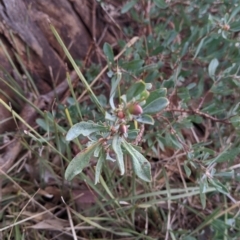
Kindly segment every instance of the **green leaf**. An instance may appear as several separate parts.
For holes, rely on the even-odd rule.
[[[136,118],[136,121],[142,123],[152,125],[154,125],[154,119],[149,115],[145,114],[143,115],[142,115]]]
[[[224,194],[228,194],[228,191],[226,187],[217,179],[213,179],[209,178],[209,183],[213,185],[216,189],[218,191]]]
[[[138,0],[133,0],[128,2],[122,7],[121,12],[123,14],[127,12],[136,4]]]
[[[228,23],[239,13],[240,9],[240,4],[238,7],[234,8],[234,9],[231,14],[228,20]]]
[[[219,64],[219,61],[215,58],[213,59],[212,60],[209,65],[208,70],[209,75],[214,81],[215,77],[215,72]]]
[[[167,91],[167,89],[165,88],[160,88],[158,89],[157,89],[151,92],[149,96],[146,100],[146,104],[148,104],[153,101],[161,97],[166,97]]]
[[[96,96],[92,90],[92,89],[85,78],[80,70],[79,66],[76,63],[71,55],[69,51],[62,40],[58,33],[52,24],[50,24],[50,27],[59,44],[61,45],[62,49],[71,63],[78,76],[81,80],[86,89],[91,97],[93,101],[97,106],[98,108],[102,113],[103,114],[105,114],[105,112],[103,108],[98,100]]]
[[[185,87],[180,87],[177,91],[178,96],[182,99],[184,103],[187,103],[191,98],[189,92],[189,90]]]
[[[187,176],[188,177],[190,177],[191,173],[191,169],[187,166],[187,162],[185,161],[184,161],[184,169]]]
[[[143,106],[143,110],[144,114],[152,114],[157,113],[164,109],[164,108],[168,106],[169,102],[167,98],[163,97],[159,97],[161,98],[158,98],[151,102],[145,102],[147,103]]]
[[[112,158],[109,153],[108,151],[106,155],[106,160],[113,162],[116,162],[116,159]]]
[[[96,132],[104,132],[108,131],[108,127],[105,127],[105,126],[90,122],[81,122],[72,126],[67,133],[66,138],[67,141],[70,141],[74,139],[80,135],[81,134],[84,136],[88,136],[93,133]]]
[[[219,153],[220,154],[216,157],[212,159],[208,160],[209,161],[205,163],[208,165],[211,165],[215,163],[228,162],[230,162],[234,160],[240,153],[240,149],[239,147],[230,149],[227,147],[225,148],[223,152]]]
[[[186,236],[181,239],[183,240],[198,240],[194,237],[190,236]]]
[[[206,205],[206,193],[205,195],[206,190],[208,187],[207,179],[203,179],[200,183],[200,199],[202,206],[203,209],[205,209]]]
[[[108,43],[104,43],[103,50],[104,53],[107,58],[108,61],[111,65],[114,61],[114,56],[112,48],[110,44]]]
[[[102,147],[102,152],[101,150],[100,155],[96,166],[95,173],[95,183],[96,185],[99,181],[100,177],[103,164],[106,158],[106,154],[104,149]]]
[[[232,32],[236,32],[240,31],[240,21],[236,21],[238,22],[233,22],[230,26],[230,31]]]
[[[141,80],[137,82],[136,82],[130,86],[131,87],[127,90],[126,94],[127,98],[127,101],[129,101],[133,99],[133,98],[138,96],[140,94],[145,90],[145,83]]]
[[[235,128],[239,129],[240,127],[240,116],[235,116],[231,118],[230,121]]]
[[[139,129],[129,129],[128,132],[128,139],[130,139],[135,140],[138,135],[139,131]]]
[[[189,49],[189,42],[188,41],[186,42],[185,43],[181,51],[181,57],[182,57],[186,54]]]
[[[166,0],[153,0],[156,6],[162,9],[164,9],[168,7],[168,6],[165,1]]]
[[[146,90],[148,90],[152,89],[152,83],[145,83]]]
[[[112,79],[111,86],[110,97],[109,102],[112,109],[115,109],[114,101],[114,97],[119,83],[120,83],[122,76],[121,72],[117,71],[115,76]]]
[[[135,174],[141,179],[147,182],[151,182],[151,166],[150,164],[144,156],[139,152],[130,144],[124,140],[123,138],[122,143],[123,146],[132,158],[132,163]]]
[[[65,179],[69,181],[70,181],[77,175],[82,172],[82,171],[89,163],[90,159],[93,154],[95,150],[99,145],[100,143],[98,142],[94,144],[93,144],[87,148],[83,151],[76,155],[72,160],[68,166],[65,172]]]
[[[98,158],[100,155],[100,153],[102,149],[102,145],[99,145],[99,146],[95,148],[95,150],[93,154],[94,157]]]
[[[112,142],[112,147],[116,155],[117,160],[121,174],[122,175],[124,174],[125,170],[124,164],[123,153],[121,147],[121,143],[122,139],[119,135],[115,135]]]
[[[173,79],[171,78],[167,80],[164,80],[162,85],[163,87],[168,89],[174,87],[175,85],[175,83]]]
[[[117,118],[115,117],[117,116],[112,115],[106,111],[105,114],[105,120],[109,120],[110,121],[115,122]]]
[[[137,101],[142,103],[144,100],[146,103],[146,100],[149,96],[150,95],[149,91],[145,90],[141,93],[141,94],[136,97],[136,99]]]
[[[54,132],[54,129],[51,125],[50,127],[50,122],[48,125],[45,120],[41,118],[37,118],[39,119],[36,119],[36,123],[43,129],[48,132]]]
[[[135,71],[140,69],[144,63],[144,60],[131,60],[133,61],[126,62],[122,64],[122,68],[126,69],[128,71]]]
[[[199,52],[201,49],[206,38],[205,36],[204,38],[202,38],[198,46],[194,56],[193,60],[196,58],[199,53]]]
[[[235,171],[233,170],[227,170],[227,171],[216,173],[213,175],[216,177],[220,177],[228,179],[233,179],[234,177]]]
[[[158,69],[164,65],[163,63],[159,61],[158,63],[154,63],[147,65],[144,66],[139,70],[144,71],[148,71],[151,72],[149,71],[160,70]]]

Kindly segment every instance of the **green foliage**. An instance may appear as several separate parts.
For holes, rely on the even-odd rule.
[[[106,132],[110,130],[102,124],[96,124],[92,122],[80,122],[71,127],[71,129],[67,132],[66,139],[68,141],[70,141],[77,137],[81,134],[84,136],[90,136],[90,134],[98,132]]]
[[[71,162],[68,166],[65,172],[65,178],[68,180],[72,180],[77,174],[81,173],[84,168],[88,165],[91,157],[96,150],[97,148],[100,144],[100,142],[98,142],[92,144],[82,152],[78,154],[73,158]]]
[[[146,101],[142,106],[144,112],[143,119],[148,113],[155,114],[149,106],[153,105],[157,111],[161,111],[161,104],[164,108],[164,101],[171,101],[167,111],[150,126],[145,134],[146,143],[150,153],[157,157],[162,152],[171,147],[176,151],[185,151],[185,159],[182,167],[187,177],[194,177],[200,189],[200,201],[203,208],[207,208],[209,196],[206,192],[210,185],[222,196],[230,196],[231,190],[228,186],[231,177],[237,179],[232,168],[239,157],[240,143],[239,139],[240,121],[239,101],[240,97],[239,85],[239,45],[239,24],[240,20],[239,15],[240,8],[239,1],[228,2],[224,1],[218,6],[215,1],[204,1],[200,2],[192,1],[186,4],[154,0],[148,14],[144,15],[133,6],[125,8],[124,12],[128,11],[139,26],[150,29],[149,34],[137,43],[130,52],[134,61],[145,61],[139,69],[132,72],[146,82],[152,83],[154,87],[159,86],[161,90],[165,89],[165,95],[152,91]],[[213,234],[217,239],[233,239],[230,233],[229,226],[222,220],[212,222]],[[207,138],[200,138],[196,127],[203,126],[208,134]],[[183,135],[187,128],[194,132],[196,142]],[[196,239],[186,234],[176,235],[175,239]],[[157,99],[156,104],[147,102],[153,99]],[[204,124],[211,121],[211,129]],[[133,2],[129,0],[124,7]],[[124,76],[126,80],[132,81],[128,77]],[[168,121],[163,128],[164,120]],[[160,12],[158,8],[166,9]],[[160,18],[165,20],[155,21]],[[226,169],[221,169],[223,164]],[[215,11],[211,11],[214,5]],[[126,65],[120,65],[123,69]],[[162,102],[161,97],[165,98]]]
[[[67,133],[66,140],[70,141],[76,138],[80,135],[86,136],[89,141],[87,146],[84,150],[74,157],[68,166],[65,173],[65,179],[70,180],[83,171],[89,162],[92,156],[98,159],[95,174],[95,184],[99,182],[100,174],[107,155],[111,152],[114,152],[121,174],[124,174],[125,170],[124,161],[124,155],[128,154],[131,156],[133,169],[134,173],[141,179],[148,182],[151,182],[151,167],[148,161],[132,143],[128,142],[128,131],[135,130],[130,127],[131,122],[136,122],[154,125],[154,120],[149,114],[154,114],[163,110],[169,103],[168,99],[162,96],[166,96],[166,90],[161,88],[149,93],[148,91],[152,86],[141,80],[134,83],[128,88],[127,92],[119,97],[119,102],[116,104],[115,96],[121,80],[122,75],[119,69],[112,78],[112,87],[110,93],[109,103],[112,109],[106,113],[104,123],[95,123],[91,121],[87,122],[83,121],[72,126]],[[113,52],[109,45],[105,44],[104,47],[106,55]],[[106,59],[110,59],[108,55]]]
[[[94,196],[93,205],[76,213],[69,204],[74,223],[84,222],[86,229],[80,237],[92,239],[122,238],[143,239],[239,239],[240,218],[239,213],[239,197],[240,113],[240,78],[239,74],[240,54],[239,32],[240,28],[239,1],[199,1],[129,0],[112,4],[122,4],[110,17],[120,15],[121,23],[126,17],[128,24],[119,25],[125,40],[120,39],[114,52],[110,43],[103,43],[100,59],[105,56],[107,74],[97,78],[102,66],[93,64],[86,69],[82,63],[77,64],[52,26],[53,32],[80,79],[78,86],[69,85],[70,95],[64,103],[58,103],[58,107],[50,112],[43,112],[36,122],[40,127],[38,133],[33,129],[25,134],[28,141],[23,141],[27,146],[27,150],[40,159],[51,173],[58,172],[53,176],[58,180],[63,177],[65,170],[65,178],[70,181],[75,177],[72,188],[62,179],[60,186],[72,190],[67,194],[72,196],[76,186],[85,184],[90,193]],[[50,160],[54,152],[61,160],[61,166],[56,166]],[[132,36],[141,36],[134,44],[128,44]],[[5,208],[11,200],[11,196],[3,199]],[[111,1],[97,1],[104,7]],[[113,55],[122,50],[120,58]],[[71,203],[78,204],[78,200],[72,198]],[[8,186],[8,179],[4,180],[3,186]],[[83,88],[88,93],[83,97]],[[92,229],[89,237],[89,225]],[[31,141],[31,146],[26,144]]]

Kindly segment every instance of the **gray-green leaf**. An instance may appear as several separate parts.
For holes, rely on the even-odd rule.
[[[122,142],[122,144],[123,146],[132,158],[132,163],[135,174],[141,179],[147,182],[151,182],[151,166],[147,159],[130,144],[123,139]]]
[[[155,5],[160,8],[163,9],[167,8],[168,5],[166,4],[165,0],[154,0]]]
[[[106,56],[109,63],[113,63],[114,61],[114,56],[112,48],[110,44],[108,43],[104,43],[103,49],[104,53]]]
[[[104,149],[102,149],[102,152],[101,150],[100,155],[96,166],[95,173],[95,183],[96,185],[99,181],[100,177],[103,164],[106,158],[106,154]]]
[[[141,81],[136,82],[132,85],[131,86],[127,91],[126,93],[127,99],[127,101],[129,101],[133,99],[135,97],[136,97],[144,91],[146,87],[144,82],[140,80]]]
[[[105,127],[105,126],[90,122],[81,122],[72,126],[67,133],[66,138],[67,141],[70,141],[74,139],[80,135],[81,134],[84,136],[88,136],[93,133],[96,132],[106,132],[108,129],[108,127]]]
[[[164,108],[168,106],[169,102],[167,98],[163,97],[161,97],[159,98],[154,100],[154,101],[147,103],[143,106],[143,110],[144,114],[152,114],[157,113],[164,109]]]
[[[219,61],[215,58],[213,59],[212,59],[210,63],[208,69],[209,75],[214,81],[215,75],[215,73],[217,68],[219,64]]]
[[[149,115],[146,114],[142,115],[140,117],[136,118],[136,121],[142,123],[152,125],[154,125],[154,119]]]
[[[127,12],[136,4],[138,0],[134,0],[127,2],[122,8],[121,12],[122,14]]]
[[[128,71],[136,71],[140,69],[144,63],[144,60],[136,59],[137,60],[127,61],[129,62],[122,63],[122,68],[126,69]]]
[[[194,60],[196,58],[200,51],[206,38],[206,36],[202,38],[198,46],[194,56],[193,59]]]
[[[119,72],[117,71],[115,76],[112,79],[111,89],[110,93],[110,97],[109,102],[112,109],[115,109],[114,100],[114,98],[116,91],[117,88],[119,83],[120,83],[122,75],[121,72]]]
[[[112,142],[112,147],[116,155],[117,160],[121,174],[122,175],[124,174],[125,170],[123,157],[123,153],[121,148],[121,144],[122,138],[120,136],[116,135],[115,135]]]
[[[65,179],[69,181],[71,180],[77,175],[82,172],[82,171],[89,163],[90,159],[94,152],[97,147],[98,147],[100,143],[98,142],[90,146],[83,151],[76,155],[72,160],[68,166],[65,172]]]
[[[146,105],[147,105],[153,101],[161,97],[166,97],[167,91],[167,89],[165,88],[160,88],[158,89],[157,89],[149,93],[151,94],[149,96],[146,100],[145,106]]]

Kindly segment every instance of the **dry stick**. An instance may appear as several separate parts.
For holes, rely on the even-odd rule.
[[[39,189],[38,189],[28,201],[18,214],[16,218],[15,220],[14,218],[14,222],[16,223],[20,216],[26,208],[31,201],[33,200],[37,193],[38,193]],[[9,234],[9,237],[12,235],[13,227],[12,227]]]
[[[69,222],[71,229],[73,237],[74,240],[77,240],[77,237],[73,221],[71,214],[71,213],[68,206],[67,206],[65,202],[63,203],[65,203],[68,216]]]
[[[210,92],[211,89],[209,89],[204,95],[201,100],[197,108],[197,110],[201,109],[204,103],[207,96]]]
[[[140,37],[133,37],[125,46],[121,52],[115,57],[114,56],[114,61],[118,60],[121,55],[125,52],[127,48],[131,47],[139,38]],[[99,79],[108,68],[108,65],[106,65],[93,81],[89,86],[92,87]],[[85,90],[84,91],[78,98],[77,101],[79,102],[84,95],[89,91]]]
[[[4,177],[9,179],[9,181],[11,181],[20,191],[21,189],[22,195],[26,196],[29,200],[33,200],[31,201],[45,211],[48,211],[45,207],[36,200],[35,200],[33,196],[35,196],[35,194],[32,196],[27,193],[21,186],[3,171],[0,168],[0,172]],[[49,215],[50,213],[51,217],[56,218],[54,214],[49,210]],[[37,192],[39,191],[38,189]],[[1,178],[0,180],[1,182]]]
[[[140,141],[142,141],[143,136],[145,128],[143,123],[140,127],[140,130],[134,142],[133,143],[134,145],[138,145]]]
[[[92,14],[92,37],[95,44],[96,42],[96,3],[97,2],[93,1]]]
[[[170,109],[172,108],[164,110],[167,112],[179,112],[183,113],[196,114],[198,115],[212,120],[212,121],[219,122],[227,124],[231,124],[228,119],[218,119],[206,113],[202,112],[198,110],[192,109],[191,110],[185,109]]]
[[[2,232],[8,229],[21,224],[30,220],[34,220],[36,218],[41,216],[46,213],[48,213],[52,211],[53,211],[59,207],[60,206],[55,206],[51,208],[44,211],[31,216],[21,220],[12,224],[10,224],[2,228],[0,228],[0,232]],[[54,214],[53,215],[54,217]]]

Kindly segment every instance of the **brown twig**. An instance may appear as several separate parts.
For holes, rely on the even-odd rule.
[[[144,124],[141,124],[139,133],[138,134],[134,142],[133,143],[134,145],[138,145],[141,140],[142,140],[144,132],[145,129]]]
[[[220,122],[226,124],[230,124],[228,125],[232,124],[229,122],[229,118],[227,119],[219,119],[212,116],[206,113],[202,112],[197,109],[177,109],[172,108],[164,110],[167,112],[179,112],[184,113],[195,114],[209,119],[216,122]]]

